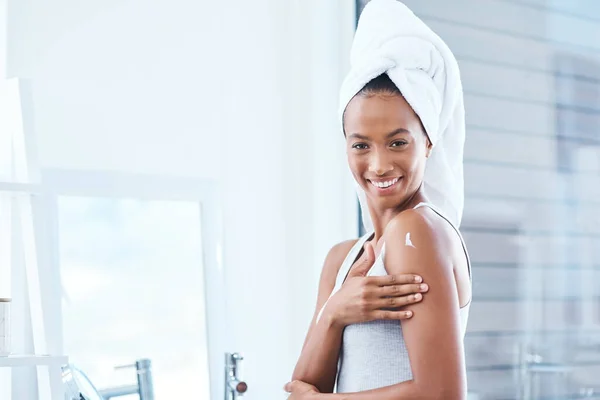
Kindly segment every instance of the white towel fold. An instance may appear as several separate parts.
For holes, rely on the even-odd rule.
[[[462,87],[457,61],[448,46],[404,4],[396,0],[372,0],[365,7],[360,17],[351,52],[351,68],[340,90],[340,121],[349,102],[369,81],[384,73],[394,82],[420,119],[434,147],[428,160],[424,178],[425,192],[431,202],[443,211],[457,227],[461,222],[464,204],[463,153],[465,137],[464,107]],[[358,191],[365,228],[371,230],[372,224],[364,192],[359,186]]]

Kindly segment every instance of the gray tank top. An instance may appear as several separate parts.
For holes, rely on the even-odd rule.
[[[344,330],[338,369],[337,384],[337,393],[359,392],[384,387],[413,379],[409,357],[403,337],[401,321],[378,320],[369,322],[349,325]],[[358,240],[350,251],[339,270],[332,295],[339,290],[366,241],[371,237],[373,233],[369,233]],[[368,274],[372,276],[383,276],[388,274],[383,264],[385,249],[385,242],[380,253]],[[467,260],[470,275],[471,265],[464,241],[458,229],[432,205],[428,203],[421,203],[414,208],[425,206],[430,208],[452,225],[461,239]],[[460,309],[461,329],[464,339],[470,307],[470,303]]]

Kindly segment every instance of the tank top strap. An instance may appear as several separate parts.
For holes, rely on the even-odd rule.
[[[371,232],[361,237],[350,250],[339,269],[337,277],[335,286],[332,292],[333,293],[337,292],[345,280],[352,266],[356,260],[365,243],[372,237],[373,233]]]
[[[329,297],[329,299],[339,290],[344,282],[346,277],[359,254],[365,243],[374,233],[368,233],[363,236],[357,240],[357,241],[347,254],[342,264],[339,269],[336,279],[335,285]],[[316,321],[319,321],[327,303],[325,302],[318,314]]]
[[[455,230],[459,237],[467,260],[468,271],[470,279],[472,279],[472,273],[471,262],[464,238],[457,226],[448,219],[434,204],[427,202],[422,202],[418,204],[413,208],[415,209],[423,207],[428,207],[437,214],[443,219],[450,224],[451,227]]]

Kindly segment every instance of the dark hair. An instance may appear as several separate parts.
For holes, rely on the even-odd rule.
[[[381,94],[388,95],[397,95],[402,96],[401,92],[395,84],[389,77],[386,72],[369,81],[354,97],[359,96],[364,96],[369,97],[375,95]],[[344,136],[346,136],[345,128],[346,127],[342,126]],[[345,115],[345,109],[342,117],[343,119]]]
[[[401,92],[395,84],[386,73],[384,73],[373,79],[364,86],[356,95],[371,96],[377,94],[382,94],[397,95],[402,96]]]

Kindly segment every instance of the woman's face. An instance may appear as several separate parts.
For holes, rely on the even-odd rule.
[[[398,207],[421,187],[427,158],[431,150],[431,145],[425,134],[419,118],[402,96],[389,94],[379,94],[364,96],[359,94],[352,99],[345,110],[344,125],[346,136],[348,162],[355,179],[365,191],[372,205],[384,209]]]

